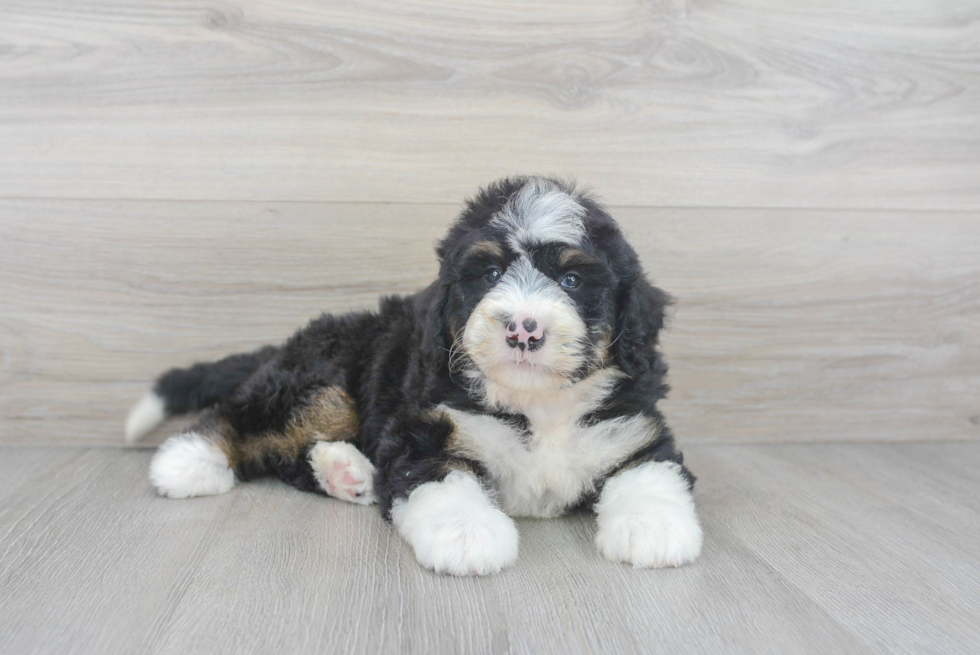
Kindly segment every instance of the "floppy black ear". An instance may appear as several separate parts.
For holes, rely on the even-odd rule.
[[[442,362],[446,357],[451,341],[445,318],[445,312],[448,287],[438,279],[417,296],[417,327],[421,348],[429,361]]]
[[[630,280],[624,282],[620,291],[620,308],[615,342],[618,365],[628,375],[636,379],[652,369],[658,372],[663,368],[656,351],[660,332],[664,326],[666,309],[672,302],[671,297],[665,292],[650,284],[641,272]]]

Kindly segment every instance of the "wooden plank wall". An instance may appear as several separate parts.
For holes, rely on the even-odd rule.
[[[372,307],[380,293],[408,293],[429,281],[436,270],[430,247],[474,188],[506,173],[541,172],[576,177],[613,205],[653,278],[679,299],[666,347],[675,391],[666,409],[683,441],[736,442],[980,439],[980,6],[961,0],[938,4],[921,0],[810,3],[728,2],[335,2],[291,0],[264,2],[2,0],[0,4],[0,441],[117,445],[124,411],[160,369],[279,340],[318,312]]]

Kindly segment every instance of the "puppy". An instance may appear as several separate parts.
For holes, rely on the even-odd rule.
[[[703,539],[691,494],[693,480],[656,403],[667,394],[666,364],[656,348],[669,297],[647,281],[634,252],[607,211],[587,195],[556,179],[520,177],[497,181],[471,199],[438,247],[439,279],[413,296],[382,298],[378,311],[318,317],[282,345],[166,373],[128,416],[127,437],[134,441],[170,416],[203,409],[194,426],[167,440],[151,460],[150,481],[161,495],[177,498],[224,493],[255,476],[274,475],[295,487],[359,504],[377,503],[426,568],[453,575],[484,575],[514,564],[518,554],[518,532],[512,516],[553,517],[583,506],[596,512],[596,549],[608,559],[641,567],[679,566],[697,558]]]

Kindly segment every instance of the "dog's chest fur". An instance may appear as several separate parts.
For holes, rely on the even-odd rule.
[[[490,474],[501,508],[510,515],[548,517],[559,515],[594,489],[595,481],[657,436],[657,425],[645,416],[637,415],[584,424],[581,419],[602,404],[619,375],[614,371],[602,372],[561,391],[529,396],[509,395],[499,390],[488,390],[494,405],[525,416],[529,424],[528,429],[487,414],[473,413],[440,406],[456,425],[456,448],[464,455],[482,463]]]

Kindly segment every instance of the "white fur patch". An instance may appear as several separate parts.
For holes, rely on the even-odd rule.
[[[513,196],[491,222],[492,226],[501,227],[508,231],[508,242],[515,250],[524,251],[530,246],[543,243],[563,243],[574,246],[580,245],[586,236],[583,220],[585,208],[571,196],[548,179],[532,178]]]
[[[418,563],[437,572],[455,575],[484,575],[497,572],[517,560],[519,536],[514,521],[495,507],[475,477],[468,473],[453,471],[442,481],[425,483],[414,489],[407,499],[396,501],[391,511],[391,517],[400,534],[413,547]]]
[[[595,541],[598,549],[605,557],[613,561],[630,563],[637,568],[679,566],[692,561],[700,554],[702,543],[702,531],[697,517],[693,500],[680,466],[672,462],[650,462],[617,474],[607,482],[595,507],[598,529]]]
[[[522,257],[509,266],[498,284],[483,297],[471,313],[464,328],[462,340],[463,349],[482,375],[505,386],[523,391],[537,391],[567,386],[569,379],[585,362],[591,350],[587,336],[587,327],[570,299],[557,283],[535,268],[528,258]],[[505,339],[505,322],[515,315],[532,316],[543,329],[545,340],[541,348],[533,352],[508,346]]]
[[[232,489],[236,482],[234,473],[229,464],[228,459],[213,439],[195,432],[188,432],[171,437],[158,449],[151,462],[149,478],[151,483],[161,495],[173,498],[183,498],[224,493]]]
[[[494,406],[525,415],[530,423],[529,433],[523,433],[513,425],[489,415],[465,412],[444,406],[438,406],[456,425],[460,453],[482,463],[487,469],[502,507],[511,516],[553,517],[561,514],[588,492],[593,490],[595,481],[635,452],[656,438],[660,427],[649,418],[639,414],[586,425],[578,424],[581,417],[601,404],[620,374],[614,369],[605,369],[584,380],[562,390],[537,394],[505,394],[503,389],[496,389]]]
[[[126,441],[132,443],[144,436],[157,427],[166,419],[165,404],[164,399],[154,392],[150,391],[144,395],[128,414],[125,426],[125,433]]]
[[[353,503],[368,505],[376,502],[373,487],[375,468],[356,446],[347,442],[321,442],[315,444],[309,454],[308,459],[320,487],[330,496]]]

